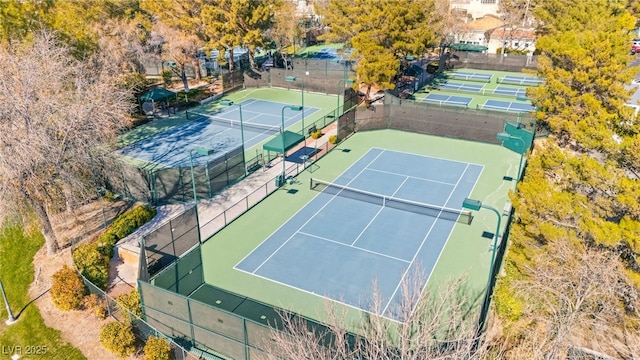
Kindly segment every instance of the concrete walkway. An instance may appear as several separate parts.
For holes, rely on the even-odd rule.
[[[251,174],[246,178],[226,189],[212,198],[198,201],[198,215],[202,239],[207,239],[225,225],[224,216],[219,216],[227,211],[228,215],[226,221],[230,221],[232,217],[238,216],[246,207],[241,204],[234,206],[250,195],[250,203],[254,204],[276,190],[275,183],[275,177],[283,172],[281,156],[263,168]],[[112,290],[118,285],[124,284],[135,286],[138,274],[138,259],[140,251],[139,244],[141,238],[159,228],[171,219],[193,207],[193,203],[165,205],[157,207],[157,214],[150,222],[141,227],[137,231],[123,239],[116,246],[116,256],[112,261],[112,265],[115,270],[111,273],[109,286]],[[323,149],[317,156],[322,156],[329,147],[328,140],[330,136],[336,134],[336,122],[323,129],[324,135],[318,140],[309,138],[288,153],[292,153],[304,146]],[[287,175],[295,176],[298,172],[304,170],[304,165],[286,161]]]

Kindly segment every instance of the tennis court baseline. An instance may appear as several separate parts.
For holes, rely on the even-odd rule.
[[[479,106],[483,109],[496,110],[514,112],[530,112],[535,110],[535,107],[533,105],[525,103],[496,100],[488,99],[484,104]]]
[[[538,78],[526,76],[520,76],[508,75],[503,77],[499,77],[497,80],[498,83],[520,85],[537,86],[543,82],[543,80]]]
[[[189,111],[189,116],[193,120],[120,149],[119,154],[170,167],[189,166],[190,157],[188,152],[197,147],[213,150],[213,154],[205,157],[201,156],[194,157],[194,162],[198,163],[206,161],[211,161],[242,145],[242,134],[240,130],[240,106],[230,106],[219,112],[208,114],[200,114]],[[244,148],[248,149],[257,145],[274,134],[279,133],[282,122],[282,108],[288,104],[263,100],[249,99],[241,102],[244,134]],[[305,117],[320,109],[305,106],[303,111],[284,111],[284,127],[288,128],[300,122],[303,112]],[[291,129],[295,131],[302,131],[302,127]]]
[[[403,299],[401,288],[402,284],[424,288],[454,227],[459,219],[467,220],[461,206],[463,199],[471,193],[483,169],[480,165],[375,148],[367,152],[332,184],[315,180],[315,185],[320,193],[237,264],[234,268],[268,280],[370,312],[374,312],[371,307],[373,288],[377,289],[382,305],[375,312],[392,320],[403,322],[402,314],[397,311]]]
[[[491,74],[482,73],[464,72],[454,72],[449,74],[448,73],[448,77],[454,79],[473,81],[476,81],[489,83],[494,76]]]
[[[450,105],[468,107],[469,103],[474,99],[470,97],[455,96],[439,94],[430,93],[422,100],[423,102],[436,103],[442,105]]]

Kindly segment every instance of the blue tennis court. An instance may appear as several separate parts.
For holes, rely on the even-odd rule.
[[[493,100],[489,99],[491,100],[486,100],[485,104],[481,105],[482,109],[496,110],[514,112],[530,112],[535,110],[534,106],[530,104],[519,102],[514,102],[497,100]]]
[[[469,103],[474,99],[470,97],[455,96],[431,93],[421,100],[424,102],[436,103],[442,105],[447,105],[462,106],[467,107]]]
[[[471,193],[484,167],[479,165],[375,148],[370,150],[332,183],[312,180],[312,186],[320,193],[234,267],[238,270],[360,309],[371,312],[372,294],[375,286],[383,304],[377,314],[398,321],[403,321],[397,309],[403,299],[401,285],[424,288],[457,222],[470,222],[471,216],[461,210],[462,200]]]
[[[140,141],[119,150],[119,154],[168,167],[189,166],[190,157],[189,153],[191,149],[200,148],[213,150],[213,154],[205,157],[199,155],[196,161],[211,161],[242,145],[242,138],[240,128],[240,107],[235,105],[226,108],[220,112],[201,114],[189,111],[189,117],[192,121]],[[282,109],[289,104],[262,100],[249,99],[241,102],[245,150],[253,147],[270,137],[279,133],[282,122]],[[299,133],[303,129],[295,127],[301,120],[304,112],[305,118],[320,109],[305,106],[303,111],[284,110],[284,127]]]
[[[520,76],[508,75],[497,79],[499,84],[500,83],[519,85],[536,86],[543,82],[543,80],[538,78],[527,76]]]
[[[526,89],[522,88],[516,88],[500,86],[497,86],[493,91],[492,93],[496,95],[508,96],[519,97],[526,97]]]
[[[448,73],[448,77],[453,79],[473,81],[477,81],[489,83],[494,75],[490,74],[483,73],[463,72],[454,72],[449,74]]]
[[[352,52],[352,49],[345,49],[342,55],[338,53],[338,49],[334,48],[323,48],[312,56],[311,58],[318,59],[349,59],[350,56]]]
[[[481,92],[484,86],[482,85],[476,84],[472,84],[453,82],[449,82],[445,83],[439,84],[439,88],[442,89],[461,91],[476,92]]]

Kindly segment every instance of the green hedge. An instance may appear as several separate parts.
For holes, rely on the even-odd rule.
[[[148,206],[138,206],[118,217],[103,234],[99,237],[98,242],[80,246],[74,250],[73,255],[74,262],[82,274],[91,282],[102,289],[106,289],[108,283],[109,267],[109,262],[114,252],[114,247],[117,242],[124,238],[149,221],[156,215],[156,209]]]

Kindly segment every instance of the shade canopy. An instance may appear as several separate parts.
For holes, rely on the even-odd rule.
[[[152,102],[150,101],[159,102],[166,101],[166,100],[177,97],[177,93],[161,88],[155,88],[143,94],[140,98],[141,102]]]
[[[488,49],[488,47],[480,45],[470,44],[465,44],[457,43],[455,44],[450,45],[450,49],[451,48],[458,51],[481,52],[489,50]]]
[[[271,151],[279,153],[284,153],[288,150],[292,148],[301,142],[305,140],[304,136],[294,132],[288,131],[284,131],[284,133],[280,133],[274,138],[263,145],[263,149],[267,151]],[[284,137],[284,150],[283,147],[283,135]]]

